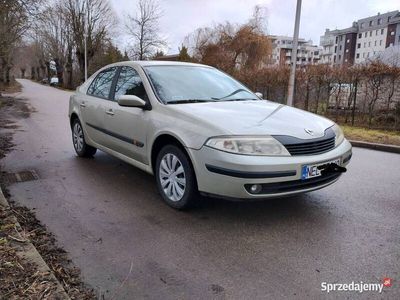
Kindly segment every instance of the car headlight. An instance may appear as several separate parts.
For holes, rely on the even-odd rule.
[[[335,134],[335,146],[337,146],[341,144],[343,142],[344,138],[344,134],[341,128],[336,124],[331,127]]]
[[[207,141],[205,145],[212,148],[219,150],[228,152],[236,154],[253,155],[276,156],[290,156],[290,154],[284,146],[277,140],[270,136],[263,137],[219,137],[211,138]]]

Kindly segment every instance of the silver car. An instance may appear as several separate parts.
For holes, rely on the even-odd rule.
[[[259,199],[307,192],[322,188],[335,182],[346,169],[352,154],[351,144],[345,139],[342,130],[332,121],[311,113],[262,99],[262,95],[251,91],[244,85],[217,69],[205,65],[176,62],[146,61],[135,62],[131,61],[108,65],[91,76],[70,98],[69,113],[73,144],[78,155],[84,157],[93,156],[97,149],[104,151],[155,176],[159,192],[166,203],[175,208],[182,209],[189,207],[198,199],[197,193],[227,198],[244,199]]]

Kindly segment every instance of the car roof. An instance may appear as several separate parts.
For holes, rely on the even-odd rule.
[[[206,65],[193,63],[186,62],[172,61],[163,61],[152,60],[148,61],[125,61],[112,64],[105,66],[104,68],[108,67],[117,66],[130,66],[128,65],[135,66],[140,66],[144,67],[149,66],[192,66],[211,67]]]

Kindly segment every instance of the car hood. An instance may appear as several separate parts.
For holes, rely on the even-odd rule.
[[[324,136],[324,131],[335,123],[325,118],[296,108],[264,100],[259,100],[255,101],[232,101],[180,104],[167,105],[177,113],[186,115],[203,124],[210,124],[210,126],[219,128],[221,132],[234,135],[288,135],[303,139],[309,139]],[[305,132],[311,130],[313,135]]]

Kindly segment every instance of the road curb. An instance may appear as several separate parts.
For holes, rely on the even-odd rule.
[[[400,146],[383,144],[360,141],[350,140],[350,144],[351,142],[352,146],[357,147],[371,149],[375,150],[388,152],[400,154]]]
[[[61,284],[55,276],[35,247],[30,241],[22,245],[18,245],[18,254],[25,259],[37,265],[37,269],[40,273],[47,274],[50,278],[57,286],[56,290],[51,294],[52,299],[71,300]],[[0,187],[0,207],[4,209],[11,209],[9,204],[3,193]],[[25,239],[18,233],[22,231],[22,229],[20,225],[15,216],[13,216],[11,221],[15,224],[16,232],[16,237],[21,240]]]

